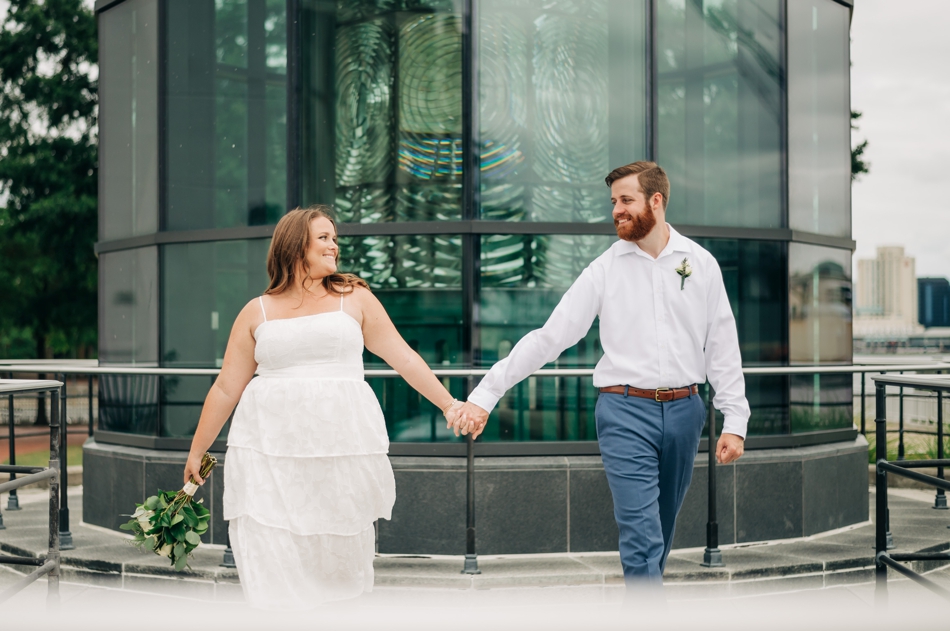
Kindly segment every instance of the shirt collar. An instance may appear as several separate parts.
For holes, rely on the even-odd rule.
[[[692,249],[690,244],[690,240],[679,233],[668,223],[666,225],[670,232],[670,236],[669,241],[656,260],[659,260],[676,252],[690,253]],[[636,253],[649,259],[654,260],[652,256],[645,252],[634,242],[620,240],[618,243],[618,255],[632,253]]]

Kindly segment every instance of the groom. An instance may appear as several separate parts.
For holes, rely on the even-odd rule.
[[[595,411],[598,439],[620,533],[620,553],[626,582],[659,584],[674,535],[675,521],[688,488],[706,415],[697,385],[708,380],[715,390],[714,406],[724,413],[724,428],[715,450],[719,463],[729,463],[741,457],[749,414],[736,328],[718,264],[708,251],[675,231],[664,219],[671,187],[664,170],[653,162],[637,162],[614,169],[607,177],[618,241],[587,267],[562,298],[545,325],[522,338],[506,358],[496,363],[468,398],[453,426],[476,437],[483,431],[490,412],[508,389],[554,359],[585,336],[596,317],[600,317],[600,335],[604,355],[595,368],[593,382],[600,392]]]

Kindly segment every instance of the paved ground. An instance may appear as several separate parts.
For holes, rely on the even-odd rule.
[[[675,551],[666,572],[665,607],[653,596],[625,606],[619,560],[615,553],[480,557],[481,576],[461,576],[462,558],[380,556],[376,562],[376,590],[353,601],[327,606],[314,613],[280,620],[284,629],[309,628],[318,620],[327,628],[516,628],[629,628],[632,619],[644,623],[644,628],[760,629],[765,616],[771,628],[886,628],[919,623],[919,628],[948,628],[948,605],[917,585],[892,577],[889,587],[893,619],[875,609],[872,579],[873,527],[869,524],[813,538],[723,549],[725,568],[701,568],[702,550]],[[76,550],[65,552],[61,611],[69,614],[70,628],[99,628],[167,628],[162,624],[135,624],[142,614],[170,619],[186,616],[190,628],[226,621],[228,628],[272,628],[274,617],[261,618],[244,604],[235,571],[219,567],[222,549],[209,546],[199,549],[192,571],[174,575],[160,558],[133,549],[116,533],[81,524],[81,488],[71,489],[70,504]],[[948,550],[950,512],[932,510],[932,492],[897,488],[891,492],[891,525],[899,551]],[[3,513],[8,529],[0,532],[0,548],[8,553],[36,555],[45,551],[46,494],[37,490],[21,494],[22,511]],[[44,611],[47,585],[41,580],[3,606],[4,619],[19,622],[4,629],[52,628],[55,619],[28,619]],[[930,566],[929,577],[950,588],[950,569]],[[0,590],[22,576],[0,565]]]

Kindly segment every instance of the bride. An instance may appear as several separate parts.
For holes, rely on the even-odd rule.
[[[254,608],[305,609],[327,601],[353,597],[372,589],[375,548],[374,520],[391,517],[396,488],[388,454],[389,443],[381,407],[363,376],[363,346],[393,367],[408,383],[454,421],[460,407],[416,352],[403,340],[377,298],[359,277],[338,272],[339,251],[335,223],[322,205],[290,211],[276,225],[266,262],[270,283],[263,296],[251,300],[238,315],[232,329],[220,374],[207,395],[184,471],[185,482],[192,476],[198,481],[200,460],[234,410],[224,470],[224,517],[229,523],[229,536],[245,597]]]

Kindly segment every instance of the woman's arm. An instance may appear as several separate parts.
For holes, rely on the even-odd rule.
[[[381,358],[404,378],[406,382],[428,400],[445,413],[456,401],[433,373],[417,352],[411,349],[398,332],[379,300],[367,289],[359,288],[354,292],[357,296],[362,314],[362,327],[365,345],[368,350]]]
[[[231,331],[222,365],[222,369],[211,388],[205,400],[184,472],[184,482],[188,482],[191,476],[200,484],[204,483],[199,474],[200,463],[203,455],[211,446],[237,404],[245,388],[258,368],[254,357],[255,341],[252,334],[253,327],[259,324],[259,308],[255,299],[243,309],[236,319]]]

